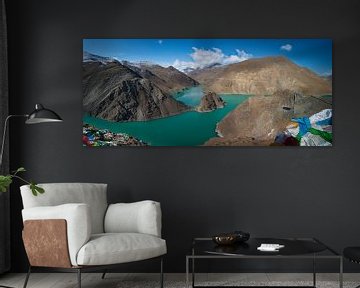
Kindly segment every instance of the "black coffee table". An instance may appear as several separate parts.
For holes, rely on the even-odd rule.
[[[233,258],[246,259],[308,259],[312,259],[313,267],[313,285],[309,286],[292,286],[295,287],[316,287],[316,259],[334,259],[339,261],[339,287],[343,288],[343,260],[342,255],[338,254],[337,252],[315,238],[288,238],[284,239],[270,238],[251,238],[245,243],[226,246],[220,246],[216,244],[209,238],[194,238],[190,254],[186,256],[186,287],[189,287],[189,275],[190,267],[191,265],[192,283],[191,287],[206,287],[195,285],[195,260],[206,259],[229,259]],[[256,249],[263,243],[267,243],[280,244],[286,246],[277,252],[263,252]],[[248,287],[246,286],[230,286],[233,287]]]

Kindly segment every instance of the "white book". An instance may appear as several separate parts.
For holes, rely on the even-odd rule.
[[[280,251],[278,250],[284,247],[284,245],[276,244],[274,244],[262,243],[259,247],[257,247],[258,250],[263,251],[275,252]]]

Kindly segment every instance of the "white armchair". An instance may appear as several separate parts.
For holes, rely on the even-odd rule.
[[[85,271],[104,270],[110,269],[118,264],[149,259],[159,257],[161,261],[161,287],[163,287],[163,281],[162,256],[167,253],[166,241],[161,238],[161,211],[159,203],[152,201],[144,201],[126,204],[124,203],[107,205],[107,184],[79,183],[54,183],[38,185],[45,189],[45,194],[33,196],[28,185],[22,186],[21,191],[24,208],[22,212],[24,224],[23,239],[30,265],[24,285],[26,287],[31,271],[37,268],[42,267],[78,273],[78,287],[81,288],[81,272]]]

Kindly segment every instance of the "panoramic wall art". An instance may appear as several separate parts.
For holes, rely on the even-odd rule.
[[[96,147],[111,146],[332,146],[332,41],[328,39],[83,39],[83,77],[82,81],[83,93],[83,129],[82,142],[84,146]]]

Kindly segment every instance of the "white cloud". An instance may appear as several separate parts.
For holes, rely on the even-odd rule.
[[[285,44],[287,45],[282,45],[280,48],[280,50],[284,50],[288,52],[292,50],[293,46],[290,44]]]
[[[181,71],[183,71],[190,68],[191,69],[196,69],[197,67],[195,66],[195,62],[187,61],[181,61],[177,59],[176,59],[172,65],[172,66]]]
[[[161,45],[163,42],[164,41],[160,39],[159,41],[158,39],[158,43]]]
[[[192,47],[192,48],[194,52],[190,55],[193,60],[197,66],[201,68],[212,65],[217,63],[221,63],[221,62],[224,57],[224,55],[221,50],[217,48],[212,48],[214,49],[210,50],[199,49],[195,47]]]
[[[252,58],[252,55],[247,53],[243,50],[236,49],[237,54],[235,55],[231,55],[227,56],[224,60],[224,64],[228,64],[240,62],[244,61],[250,58]]]
[[[221,49],[217,48],[207,49],[203,49],[192,47],[193,51],[189,56],[192,58],[192,61],[183,61],[176,59],[173,64],[174,67],[182,71],[189,69],[205,68],[211,66],[215,64],[224,65],[240,62],[248,59],[252,57],[252,55],[247,53],[243,50],[236,49],[236,54],[230,55],[225,55]]]
[[[327,76],[331,76],[332,74],[332,69],[329,70],[324,72],[320,75],[326,77]]]

